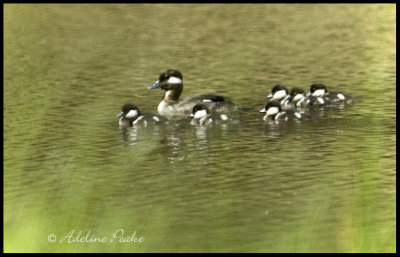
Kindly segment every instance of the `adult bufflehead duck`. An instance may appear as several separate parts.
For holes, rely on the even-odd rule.
[[[279,101],[275,100],[270,100],[272,101],[267,102],[266,106],[261,110],[258,112],[262,113],[266,113],[262,120],[266,121],[271,120],[277,122],[281,120],[282,121],[286,121],[290,118],[294,117],[298,119],[302,118],[302,114],[296,111],[287,111],[283,110]]]
[[[159,76],[159,80],[152,85],[147,88],[150,89],[160,88],[166,91],[163,99],[158,106],[158,113],[165,116],[169,117],[174,116],[181,116],[187,115],[191,113],[194,105],[197,103],[202,102],[206,104],[210,111],[215,112],[221,112],[230,108],[234,108],[233,104],[227,97],[212,94],[188,96],[180,100],[179,101],[179,97],[183,89],[183,77],[180,71],[174,70],[163,70]]]
[[[192,112],[188,117],[188,118],[192,118],[191,124],[194,125],[206,125],[211,124],[214,120],[218,120],[225,121],[229,119],[227,115],[226,114],[216,113],[211,113],[209,109],[205,103],[198,103],[193,107]]]
[[[340,92],[328,92],[327,88],[324,84],[320,83],[315,83],[310,86],[310,90],[308,94],[307,95],[309,98],[307,102],[308,106],[325,106],[323,105],[332,106],[338,106],[338,105],[351,103],[352,101],[351,97]]]
[[[146,126],[151,123],[155,124],[168,122],[168,121],[165,117],[148,113],[142,113],[139,109],[136,104],[132,103],[127,103],[122,106],[122,112],[117,115],[118,118],[120,118],[119,123],[120,128],[124,128],[131,127],[134,125],[144,124],[142,125]]]

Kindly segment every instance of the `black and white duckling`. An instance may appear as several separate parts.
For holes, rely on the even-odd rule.
[[[152,85],[147,88],[150,89],[160,88],[166,91],[162,100],[158,106],[158,113],[167,117],[178,116],[183,117],[191,113],[195,104],[202,102],[206,104],[210,111],[215,112],[222,112],[230,110],[228,109],[236,108],[232,102],[227,98],[223,96],[211,94],[199,95],[195,95],[184,97],[183,99],[179,100],[180,95],[183,89],[183,77],[180,71],[174,70],[163,70],[159,76],[159,80]]]
[[[340,92],[328,92],[327,88],[324,84],[320,83],[315,83],[310,86],[310,90],[308,94],[306,95],[310,98],[308,99],[307,100],[307,105],[311,107],[314,106],[330,106],[332,107],[341,105],[345,104],[349,104],[353,102],[352,98],[351,97]]]
[[[156,124],[165,123],[169,121],[164,117],[160,115],[157,115],[149,113],[142,113],[139,109],[136,104],[132,103],[127,103],[122,106],[122,112],[120,112],[116,117],[120,118],[119,123],[119,127],[122,128],[132,127],[134,125],[139,125],[144,124],[142,125],[147,126],[147,124]]]
[[[299,108],[301,109],[306,107],[307,103],[307,98],[306,94],[304,90],[300,88],[295,87],[290,90],[290,94],[289,95],[285,97],[284,102],[285,105],[290,105],[294,108],[298,109]]]
[[[209,109],[205,104],[201,103],[197,103],[193,108],[192,112],[188,117],[188,118],[192,118],[191,123],[190,121],[191,125],[207,125],[212,123],[212,119],[211,114]]]
[[[280,101],[284,99],[288,94],[289,96],[289,91],[287,87],[283,85],[279,84],[277,84],[272,88],[271,93],[265,98],[271,98],[271,100],[276,100]]]
[[[229,119],[227,115],[222,113],[211,113],[209,109],[205,103],[198,103],[193,107],[192,112],[188,117],[188,118],[192,118],[191,125],[207,125],[213,123],[213,121],[226,121]]]
[[[277,84],[272,88],[271,93],[265,98],[269,98],[272,100],[277,100],[281,103],[281,107],[285,110],[293,109],[293,108],[288,101],[285,101],[286,97],[289,95],[289,91],[287,87],[283,85],[279,84]]]
[[[261,110],[258,112],[262,113],[266,113],[263,118],[264,122],[265,121],[271,120],[276,122],[281,121],[286,121],[292,118],[300,119],[304,116],[300,113],[296,111],[290,110],[286,111],[282,109],[280,102],[276,100],[270,100],[272,101],[267,102],[266,106]]]

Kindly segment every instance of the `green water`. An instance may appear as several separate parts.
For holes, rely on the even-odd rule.
[[[4,11],[4,252],[395,252],[396,239],[396,109],[396,6],[392,4],[319,5],[311,4],[259,4],[237,5],[202,4],[58,5],[6,4]],[[164,92],[145,89],[158,79],[159,72],[166,68],[180,70],[184,77],[184,90],[182,96],[212,92],[228,96],[239,106],[253,108],[237,117],[241,123],[201,128],[191,126],[185,121],[128,136],[120,134],[116,116],[125,102],[133,101],[145,112],[155,112]],[[307,89],[312,82],[323,82],[331,89],[348,93],[359,101],[354,106],[317,113],[315,120],[264,125],[259,113],[272,86],[278,83]],[[124,236],[142,237],[143,242],[111,242],[113,232],[124,229]],[[106,238],[106,242],[67,242],[71,230],[74,238],[81,231],[80,238]]]

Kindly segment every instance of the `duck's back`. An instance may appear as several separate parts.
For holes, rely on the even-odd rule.
[[[201,95],[194,95],[185,97],[181,99],[177,105],[177,109],[182,111],[186,114],[187,114],[191,113],[192,109],[193,109],[194,105],[200,102],[205,103],[212,113],[213,112],[223,112],[228,111],[229,108],[233,108],[235,106],[232,101],[228,98],[223,96],[210,94],[205,94]]]

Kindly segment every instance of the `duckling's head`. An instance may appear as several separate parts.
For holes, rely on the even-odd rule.
[[[203,119],[205,117],[210,114],[210,110],[209,109],[206,105],[207,104],[202,103],[198,103],[193,107],[192,112],[188,117],[189,118],[199,119]]]
[[[275,115],[282,111],[281,105],[279,101],[275,100],[270,100],[263,109],[258,112],[265,113],[264,120],[270,118],[274,119]]]
[[[287,99],[291,101],[296,102],[297,102],[304,98],[306,95],[304,90],[300,88],[296,87],[295,87],[291,89],[290,93],[291,94],[284,99]]]
[[[310,86],[310,92],[306,95],[309,96],[322,97],[326,94],[328,93],[327,87],[324,84],[320,83],[315,83]]]
[[[289,96],[289,92],[287,87],[283,85],[279,84],[278,84],[273,87],[271,93],[266,97],[268,98],[272,98],[274,100],[280,100],[284,99],[288,94]]]
[[[118,118],[126,119],[132,122],[132,121],[136,120],[140,115],[141,117],[141,113],[139,109],[136,104],[132,103],[127,103],[122,106],[122,112],[117,115]]]

